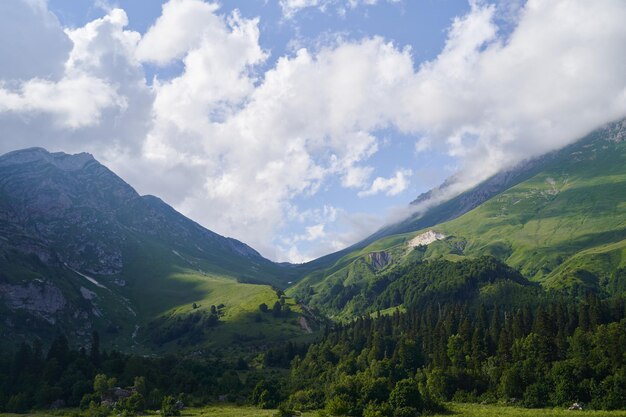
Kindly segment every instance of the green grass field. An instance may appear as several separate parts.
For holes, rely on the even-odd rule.
[[[231,278],[190,270],[182,270],[162,280],[170,287],[166,290],[160,288],[160,292],[167,291],[176,299],[176,306],[161,312],[156,316],[163,319],[158,327],[150,329],[144,335],[149,336],[149,331],[160,332],[163,326],[167,327],[181,318],[196,314],[208,314],[211,306],[221,306],[219,324],[212,328],[204,330],[206,333],[201,342],[193,341],[177,340],[161,345],[163,351],[178,352],[182,349],[195,349],[199,347],[220,348],[222,353],[227,354],[239,355],[245,346],[252,345],[278,344],[289,340],[302,342],[311,340],[314,335],[306,333],[298,323],[303,309],[291,298],[286,298],[284,308],[289,307],[290,313],[275,317],[271,312],[261,313],[259,307],[263,302],[270,310],[279,299],[275,290],[267,285],[240,283]],[[190,287],[194,289],[192,298],[184,291]],[[316,330],[314,322],[309,323]],[[197,308],[192,307],[195,302]]]
[[[445,414],[438,414],[434,416],[481,417],[556,417],[567,416],[590,417],[626,417],[626,410],[612,411],[597,411],[593,410],[577,411],[570,411],[564,408],[548,409],[528,409],[516,407],[493,405],[465,404],[461,403],[449,403],[445,406],[450,410]],[[252,407],[227,404],[222,404],[196,408],[190,408],[183,410],[181,417],[272,417],[277,410],[263,410]],[[72,414],[72,409],[54,412],[36,412],[24,414],[4,414],[0,413],[0,417],[38,417],[67,416]],[[302,417],[315,417],[317,412],[302,413]],[[154,412],[147,415],[155,415]]]
[[[569,416],[592,417],[622,417],[626,416],[626,410],[618,411],[570,411],[564,408],[548,409],[529,409],[514,407],[491,405],[451,403],[446,405],[452,414],[443,414],[448,416],[469,417],[552,417]]]

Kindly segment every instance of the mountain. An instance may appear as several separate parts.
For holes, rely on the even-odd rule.
[[[161,345],[171,342],[181,343],[178,328],[195,329],[194,343],[248,333],[245,323],[251,324],[260,304],[264,302],[271,307],[280,297],[275,288],[281,288],[296,275],[297,269],[287,264],[273,263],[242,242],[221,236],[188,219],[154,196],[141,196],[128,184],[88,154],[50,153],[38,147],[8,153],[0,157],[0,309],[3,318],[0,326],[4,333],[27,339],[35,335],[48,339],[58,330],[74,338],[87,339],[93,330],[105,331],[107,338],[122,347],[139,346],[155,342]],[[247,338],[262,338],[263,331],[273,334],[274,328],[297,334],[301,333],[295,316],[288,319],[267,319],[265,325],[253,324],[259,331]]]
[[[449,188],[456,182],[457,178],[453,176],[449,178],[442,184],[418,196],[410,205],[416,212],[399,222],[384,226],[368,237],[344,249],[324,256],[299,266],[300,276],[315,275],[322,276],[328,268],[332,267],[345,256],[365,248],[378,240],[388,236],[416,231],[425,228],[454,219],[468,212],[498,194],[538,173],[546,163],[558,157],[559,152],[552,152],[537,158],[525,161],[512,168],[500,172],[483,182],[468,190],[450,198],[445,197]],[[433,201],[441,201],[433,204]]]
[[[499,174],[467,192],[410,219],[377,232],[374,236],[345,252],[331,264],[310,273],[288,290],[289,294],[329,314],[344,317],[365,312],[381,305],[376,301],[403,269],[424,262],[457,261],[489,256],[519,271],[525,279],[541,284],[544,289],[579,294],[592,291],[604,296],[623,293],[626,288],[626,122],[622,121],[598,130],[571,146],[529,162],[511,171]]]

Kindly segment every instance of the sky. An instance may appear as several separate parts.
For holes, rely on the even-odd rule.
[[[274,261],[303,262],[346,247],[387,224],[472,187],[497,172],[571,143],[604,124],[626,117],[626,3],[622,0],[519,0],[256,0],[236,1],[170,0],[166,1],[106,0],[16,0],[0,2],[0,153],[33,146],[70,153],[89,152],[143,194],[155,194],[187,216],[215,232],[244,241]],[[451,177],[450,186],[421,206],[408,208],[412,199]]]

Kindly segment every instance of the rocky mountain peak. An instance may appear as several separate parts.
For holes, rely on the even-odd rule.
[[[25,164],[37,162],[41,162],[52,165],[61,170],[66,171],[75,171],[83,169],[88,163],[97,162],[90,153],[68,154],[61,152],[52,153],[40,147],[33,147],[25,149],[10,152],[0,157],[0,166],[7,166]]]

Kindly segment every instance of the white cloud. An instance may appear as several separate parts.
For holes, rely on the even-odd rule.
[[[372,196],[380,193],[384,193],[389,196],[394,196],[399,194],[407,188],[410,182],[410,177],[412,174],[411,170],[402,169],[396,171],[394,176],[390,178],[378,177],[373,181],[369,189],[359,192],[357,196],[362,197]]]
[[[345,187],[363,187],[372,171],[361,164],[377,151],[377,139],[370,132],[388,125],[390,116],[386,111],[392,99],[387,93],[400,77],[413,71],[409,50],[398,51],[392,44],[376,38],[354,43],[342,43],[322,49],[315,54],[302,48],[294,57],[281,57],[274,68],[266,72],[263,81],[255,86],[249,67],[262,61],[265,55],[258,47],[256,38],[249,35],[250,45],[238,49],[252,51],[250,58],[237,61],[226,59],[219,60],[223,68],[212,69],[213,62],[188,58],[199,51],[193,48],[183,60],[186,69],[181,76],[155,85],[154,126],[144,145],[144,155],[154,163],[173,170],[186,169],[195,172],[184,179],[185,187],[171,186],[180,190],[190,190],[171,200],[187,214],[220,233],[237,236],[270,256],[280,256],[271,241],[283,225],[293,197],[316,194],[320,186],[330,176],[339,176]],[[223,74],[229,78],[219,83],[221,89],[229,85],[241,85],[242,95],[226,93],[202,82],[206,74]],[[241,25],[259,36],[255,21],[242,21]],[[155,189],[157,184],[146,183],[143,189]],[[222,37],[240,36],[230,27],[230,34]],[[158,187],[162,190],[164,185],[159,180]]]
[[[291,18],[302,10],[309,8],[316,8],[323,12],[333,9],[341,15],[345,14],[347,10],[351,10],[363,5],[368,6],[376,5],[381,0],[280,0],[279,4],[282,8],[283,14],[286,18]],[[385,0],[390,3],[398,3],[402,0]]]
[[[48,77],[38,76],[17,81],[0,80],[0,125],[8,138],[4,145],[9,149],[14,148],[14,144],[35,145],[56,149],[79,149],[93,151],[107,149],[118,140],[123,140],[134,134],[145,135],[145,129],[133,129],[133,126],[142,125],[149,110],[145,107],[150,98],[141,67],[133,58],[135,45],[140,37],[139,33],[123,30],[128,18],[123,10],[115,9],[101,19],[97,19],[81,28],[64,31],[45,8],[45,3],[30,1],[13,3],[18,10],[25,5],[36,7],[37,13],[22,16],[26,21],[21,25],[33,28],[33,34],[42,26],[49,29],[49,36],[50,50],[56,50],[67,44],[72,45],[69,53],[54,57],[60,60],[62,72]],[[17,48],[38,38],[29,32],[11,48]],[[144,111],[137,111],[135,104],[139,101]],[[48,63],[42,62],[41,66],[45,68]]]
[[[339,38],[318,50],[301,49],[293,55],[278,57],[274,66],[261,75],[258,71],[267,63],[268,52],[259,46],[259,19],[244,19],[236,12],[223,17],[215,5],[197,0],[172,0],[163,6],[163,14],[144,36],[126,29],[126,14],[117,8],[83,27],[64,31],[42,1],[3,2],[0,9],[0,34],[15,21],[26,30],[17,43],[0,41],[0,60],[15,59],[15,70],[0,64],[0,151],[36,145],[56,150],[91,152],[143,192],[157,194],[212,230],[241,239],[272,258],[307,257],[318,251],[301,254],[279,240],[286,222],[297,222],[306,236],[326,250],[341,247],[362,234],[332,232],[329,224],[335,221],[361,231],[372,228],[369,216],[364,228],[344,220],[344,212],[325,213],[299,210],[293,201],[319,193],[330,178],[337,178],[343,187],[360,190],[359,195],[398,194],[409,186],[410,170],[398,170],[392,178],[373,177],[375,164],[369,160],[380,148],[376,132],[388,128],[426,138],[416,144],[416,151],[444,150],[456,158],[461,169],[448,193],[455,193],[518,161],[561,147],[603,123],[626,115],[626,4],[621,0],[584,1],[532,0],[512,13],[513,28],[506,38],[498,31],[495,7],[473,1],[471,13],[453,20],[444,49],[437,58],[416,67],[410,50],[376,36],[348,42]],[[147,62],[160,65],[181,64],[183,72],[172,78],[158,78],[148,87],[142,65]],[[296,11],[306,7],[355,7],[368,1],[285,0],[282,4]]]
[[[342,179],[341,183],[343,187],[350,188],[362,188],[366,185],[369,178],[374,171],[374,167],[364,166],[352,166],[347,169],[345,174]]]
[[[517,162],[564,146],[602,124],[626,115],[626,27],[622,24],[626,15],[626,3],[608,0],[598,2],[530,0],[518,13],[517,25],[507,39],[498,36],[494,7],[475,1],[469,14],[454,21],[444,50],[434,61],[424,64],[416,74],[401,102],[412,111],[398,124],[410,131],[428,131],[429,135],[461,162],[462,170],[457,186],[449,188],[457,192]]]
[[[72,46],[70,40],[66,37],[58,20],[55,15],[47,10],[46,0],[30,0],[28,1],[4,1],[0,2],[0,58],[0,79],[5,81],[16,80],[26,80],[34,78],[57,79],[62,76],[66,60]]]
[[[418,153],[424,152],[431,149],[432,147],[432,139],[428,137],[421,137],[415,144],[415,151]]]
[[[190,49],[199,47],[203,40],[209,39],[216,40],[223,39],[227,32],[224,20],[214,14],[220,7],[216,4],[212,4],[199,0],[172,0],[163,5],[161,15],[145,34],[137,48],[137,55],[140,60],[165,65],[176,59],[184,57]]]
[[[123,98],[119,97],[112,87],[98,78],[78,74],[78,76],[66,77],[57,82],[38,79],[33,79],[23,83],[17,91],[6,90],[0,86],[0,112],[31,113],[48,113],[55,116],[59,125],[72,129],[93,125],[99,122],[103,110],[108,107],[114,106],[124,109],[126,104]]]

